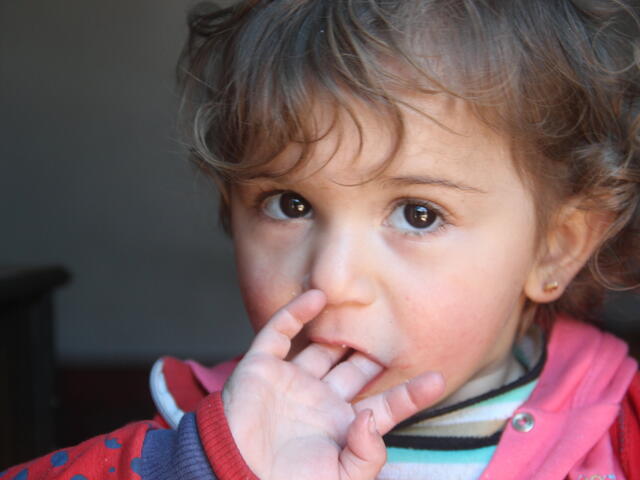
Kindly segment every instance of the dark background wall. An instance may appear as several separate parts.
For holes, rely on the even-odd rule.
[[[147,365],[162,353],[213,361],[242,351],[250,334],[235,284],[230,243],[216,227],[216,198],[210,185],[190,167],[175,128],[177,97],[173,76],[173,68],[186,34],[185,13],[191,2],[186,0],[66,0],[0,1],[0,265],[63,265],[70,270],[74,280],[56,295],[57,320],[54,340],[61,363],[134,364]]]

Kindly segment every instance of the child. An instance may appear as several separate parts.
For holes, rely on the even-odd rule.
[[[590,326],[605,289],[637,286],[640,177],[639,136],[639,9],[621,0],[330,0],[248,0],[226,10],[198,9],[190,18],[191,34],[179,69],[195,161],[219,184],[222,222],[234,242],[241,291],[256,337],[244,358],[211,369],[170,358],[159,360],[151,374],[152,392],[161,415],[153,422],[137,423],[0,474],[7,479],[187,478],[252,479],[640,479],[639,440],[640,381],[621,341]]]

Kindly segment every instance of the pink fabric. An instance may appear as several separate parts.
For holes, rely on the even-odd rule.
[[[231,374],[240,360],[234,359],[220,364],[213,367],[206,367],[194,361],[190,360],[185,362],[191,367],[192,371],[204,389],[210,393],[222,390],[226,380]]]
[[[627,347],[624,342],[589,325],[563,318],[555,324],[548,347],[548,359],[537,386],[529,399],[515,414],[526,412],[532,414],[535,420],[535,427],[527,433],[519,432],[510,424],[506,429],[491,462],[480,478],[484,480],[515,479],[549,480],[569,478],[573,480],[606,479],[624,480],[624,475],[614,454],[608,432],[619,412],[620,404],[637,368],[636,362],[627,356]]]
[[[621,402],[637,369],[637,363],[627,356],[627,347],[624,342],[591,326],[562,316],[555,323],[548,346],[547,361],[537,385],[530,397],[515,413],[530,413],[535,419],[534,428],[526,433],[518,431],[509,423],[491,461],[480,480],[551,480],[568,478],[572,480],[626,480],[614,454],[609,435],[609,429],[618,415]],[[219,391],[237,364],[237,359],[209,369],[194,362],[189,362],[197,378],[208,392]]]

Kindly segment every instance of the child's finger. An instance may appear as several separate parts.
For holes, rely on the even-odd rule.
[[[347,401],[351,400],[369,382],[382,371],[383,367],[377,363],[363,355],[356,352],[343,362],[339,363],[328,373],[324,376],[323,381],[327,384],[342,398]]]
[[[375,419],[370,409],[358,413],[347,434],[347,444],[340,454],[340,480],[369,480],[375,478],[383,466],[386,460],[386,449],[381,436],[377,431]]]
[[[432,405],[441,398],[445,387],[442,375],[435,372],[426,372],[406,382],[396,386],[389,390],[364,399],[353,406],[356,412],[366,409],[372,409],[376,420],[379,432],[384,435],[400,422],[420,411]]]
[[[319,290],[309,290],[296,298],[279,310],[273,316],[258,333],[246,355],[257,354],[269,354],[281,359],[285,358],[291,347],[291,340],[298,334],[305,324],[317,316],[326,304],[326,295]]]
[[[316,378],[321,378],[342,358],[347,350],[347,348],[338,346],[324,344],[312,343],[294,357],[291,362],[304,370]]]

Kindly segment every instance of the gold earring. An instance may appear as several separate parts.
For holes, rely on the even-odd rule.
[[[558,289],[559,287],[559,282],[555,280],[545,284],[543,288],[544,292],[548,292],[546,293],[552,292]]]

